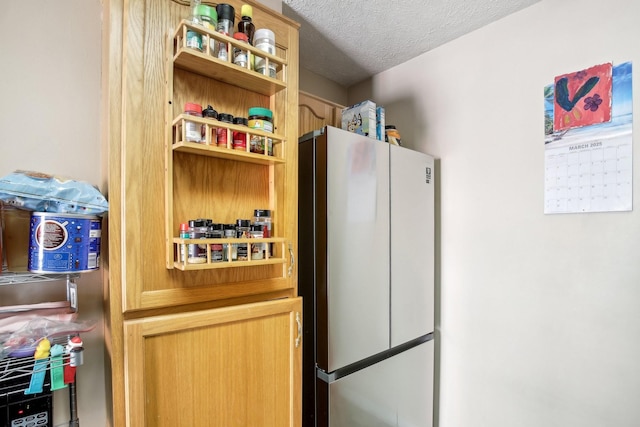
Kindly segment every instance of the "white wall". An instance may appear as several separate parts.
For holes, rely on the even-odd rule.
[[[408,146],[437,156],[440,168],[440,205],[438,337],[440,344],[439,427],[636,427],[640,425],[640,238],[640,213],[634,212],[544,215],[543,86],[552,83],[555,76],[607,62],[634,62],[634,85],[639,86],[640,54],[640,3],[623,0],[544,0],[540,3],[376,76],[371,82],[350,89],[350,101],[370,98],[387,107],[387,123],[397,123]],[[640,100],[634,90],[635,130],[640,131]],[[640,180],[635,173],[633,198],[640,201]],[[640,165],[640,147],[635,146],[634,165]]]
[[[3,0],[0,5],[0,127],[2,129],[0,159],[0,177],[18,168],[62,175],[96,185],[101,184],[100,136],[101,0],[33,0],[27,3],[22,0]],[[87,426],[105,425],[106,413],[105,399],[102,288],[100,272],[82,274],[78,281],[79,293],[79,320],[96,320],[97,326],[93,332],[82,334],[85,350],[84,365],[78,369],[78,399],[80,424]],[[64,298],[64,282],[0,287],[0,305],[34,298]],[[69,426],[68,391],[62,390],[54,392],[54,426]]]

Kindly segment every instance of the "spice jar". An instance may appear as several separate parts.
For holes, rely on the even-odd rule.
[[[224,243],[223,246],[223,261],[229,261],[229,255],[233,261],[237,260],[237,245],[233,244],[232,243],[231,248],[229,248],[229,244]],[[232,239],[236,238],[236,224],[224,224],[223,227],[224,239]],[[228,250],[231,249],[230,255]]]
[[[254,214],[253,221],[254,225],[260,225],[263,229],[263,237],[266,238],[273,237],[272,230],[272,222],[271,211],[266,209],[255,209]],[[273,244],[265,244],[264,251],[268,251],[269,257],[273,252]]]
[[[199,33],[193,30],[187,30],[186,37],[186,47],[194,49],[199,51],[202,52],[202,35]]]
[[[234,29],[235,11],[234,7],[228,4],[220,3],[216,7],[218,18],[217,31],[222,34],[229,36],[233,36]],[[227,43],[223,42],[218,42],[216,45],[216,50],[215,54],[219,60],[229,61]]]
[[[275,40],[275,35],[273,31],[269,29],[257,29],[254,35],[254,46],[259,49],[272,55],[276,55]],[[255,57],[255,70],[259,73],[274,78],[276,77],[276,65],[259,56]],[[269,62],[268,69],[267,68],[267,62]]]
[[[205,28],[215,31],[217,27],[217,14],[216,9],[207,5],[199,4],[196,9],[199,21],[198,23]]]
[[[272,111],[266,108],[258,107],[253,107],[248,110],[249,117],[248,126],[252,129],[258,129],[269,133],[273,132],[273,116]],[[252,135],[250,141],[250,151],[254,153],[264,154],[266,148],[268,155],[273,155],[273,143],[271,138],[256,135]]]
[[[236,150],[246,151],[246,139],[247,135],[246,132],[235,130],[233,132],[233,149]],[[234,124],[246,126],[247,124],[247,119],[242,117],[234,117],[233,122]]]
[[[202,110],[202,116],[207,119],[218,120],[218,114],[216,110],[209,104],[206,108]],[[211,140],[209,142],[210,145],[217,145],[217,128],[213,126],[209,125],[211,128],[210,136]],[[206,143],[207,129],[207,125],[202,124],[202,142]]]
[[[189,228],[187,223],[182,223],[180,224],[179,233],[179,237],[183,239],[188,238],[189,238],[190,234],[189,233]],[[179,258],[181,263],[182,263],[186,262],[187,258],[187,245],[183,243],[183,244],[180,245],[180,256]]]
[[[188,244],[188,263],[206,263],[207,253],[207,244]],[[189,239],[205,239],[207,236],[207,228],[206,224],[207,220],[203,219],[189,220]]]
[[[217,146],[224,148],[231,148],[228,143],[229,141],[228,135],[230,131],[226,128],[222,127],[217,127]],[[233,123],[233,115],[224,113],[218,113],[218,121],[226,123]]]
[[[263,242],[259,243],[251,243],[251,259],[256,260],[265,258],[265,250],[266,244]],[[250,232],[251,238],[261,239],[264,237],[262,225],[253,224],[250,228]]]
[[[195,142],[199,143],[202,142],[202,135],[201,124],[192,121],[186,120],[184,126],[185,135],[184,136],[186,141],[191,142]],[[202,117],[202,108],[200,104],[192,103],[185,103],[184,109],[184,113],[188,115],[198,117]]]
[[[234,64],[238,65],[244,68],[247,68],[248,56],[248,51],[243,49],[239,47],[234,47],[233,51],[234,55],[233,60]],[[248,37],[245,33],[238,32],[233,35],[233,38],[242,42],[248,44]]]
[[[223,261],[224,257],[224,249],[222,243],[213,243],[210,245],[211,257],[211,262],[219,262]],[[208,226],[208,238],[215,239],[220,239],[224,237],[223,224],[213,223]]]
[[[238,219],[236,223],[236,238],[250,238],[250,220],[246,219]],[[248,244],[244,243],[240,244],[237,244],[237,260],[242,261],[248,260],[249,253],[248,252]]]

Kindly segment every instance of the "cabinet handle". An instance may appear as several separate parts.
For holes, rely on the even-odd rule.
[[[299,312],[296,312],[297,333],[297,336],[295,340],[295,346],[297,349],[300,345],[300,344],[302,337],[302,324],[300,314]]]
[[[292,276],[293,270],[295,263],[294,255],[293,252],[293,248],[291,243],[289,243],[290,263],[290,265],[288,269],[288,275],[289,277]]]

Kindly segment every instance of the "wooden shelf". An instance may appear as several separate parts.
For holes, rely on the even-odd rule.
[[[196,117],[185,114],[181,114],[173,120],[173,143],[171,148],[175,152],[181,152],[249,163],[268,165],[281,164],[285,161],[281,158],[266,154],[250,152],[250,144],[251,136],[256,136],[270,139],[274,147],[284,142],[285,137],[281,135],[265,132],[261,130],[249,128],[245,126],[236,125],[218,121],[212,119]],[[220,147],[205,143],[186,142],[183,132],[185,120],[206,126],[206,135],[211,134],[212,129],[219,128],[242,132],[246,135],[246,150],[236,150],[226,147]],[[227,139],[231,141],[232,137]]]
[[[208,40],[209,38],[226,43],[231,51],[236,46],[248,52],[250,56],[259,56],[275,66],[282,77],[286,74],[287,61],[217,32],[189,23],[183,20],[174,35],[174,44],[173,61],[176,68],[182,69],[264,95],[271,96],[287,88],[284,77],[279,79],[260,74],[256,71],[238,66],[232,62],[232,55],[228,55],[229,61],[219,59],[210,53]],[[203,37],[203,52],[186,46],[186,30],[196,31]]]
[[[226,238],[204,239],[173,238],[174,254],[181,254],[180,245],[198,244],[199,245],[207,245],[207,257],[203,263],[190,263],[185,260],[184,262],[174,260],[174,267],[180,270],[185,271],[201,270],[225,268],[248,267],[255,266],[279,264],[284,264],[289,261],[284,257],[286,239],[274,237],[272,238],[242,238],[230,239]],[[281,246],[280,250],[281,256],[262,259],[232,260],[230,255],[231,253],[231,245],[237,245],[242,244],[246,245],[257,244],[271,244],[269,243],[277,244]],[[219,261],[211,261],[211,246],[212,244],[227,245],[227,260]]]

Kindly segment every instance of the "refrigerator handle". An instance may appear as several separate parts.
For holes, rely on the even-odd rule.
[[[290,264],[289,268],[288,269],[288,276],[291,277],[293,272],[293,267],[294,269],[295,262],[292,244],[290,242],[289,244]]]
[[[302,337],[302,326],[301,317],[299,312],[296,312],[297,333],[297,336],[295,340],[295,346],[297,349],[300,345],[300,344]]]

